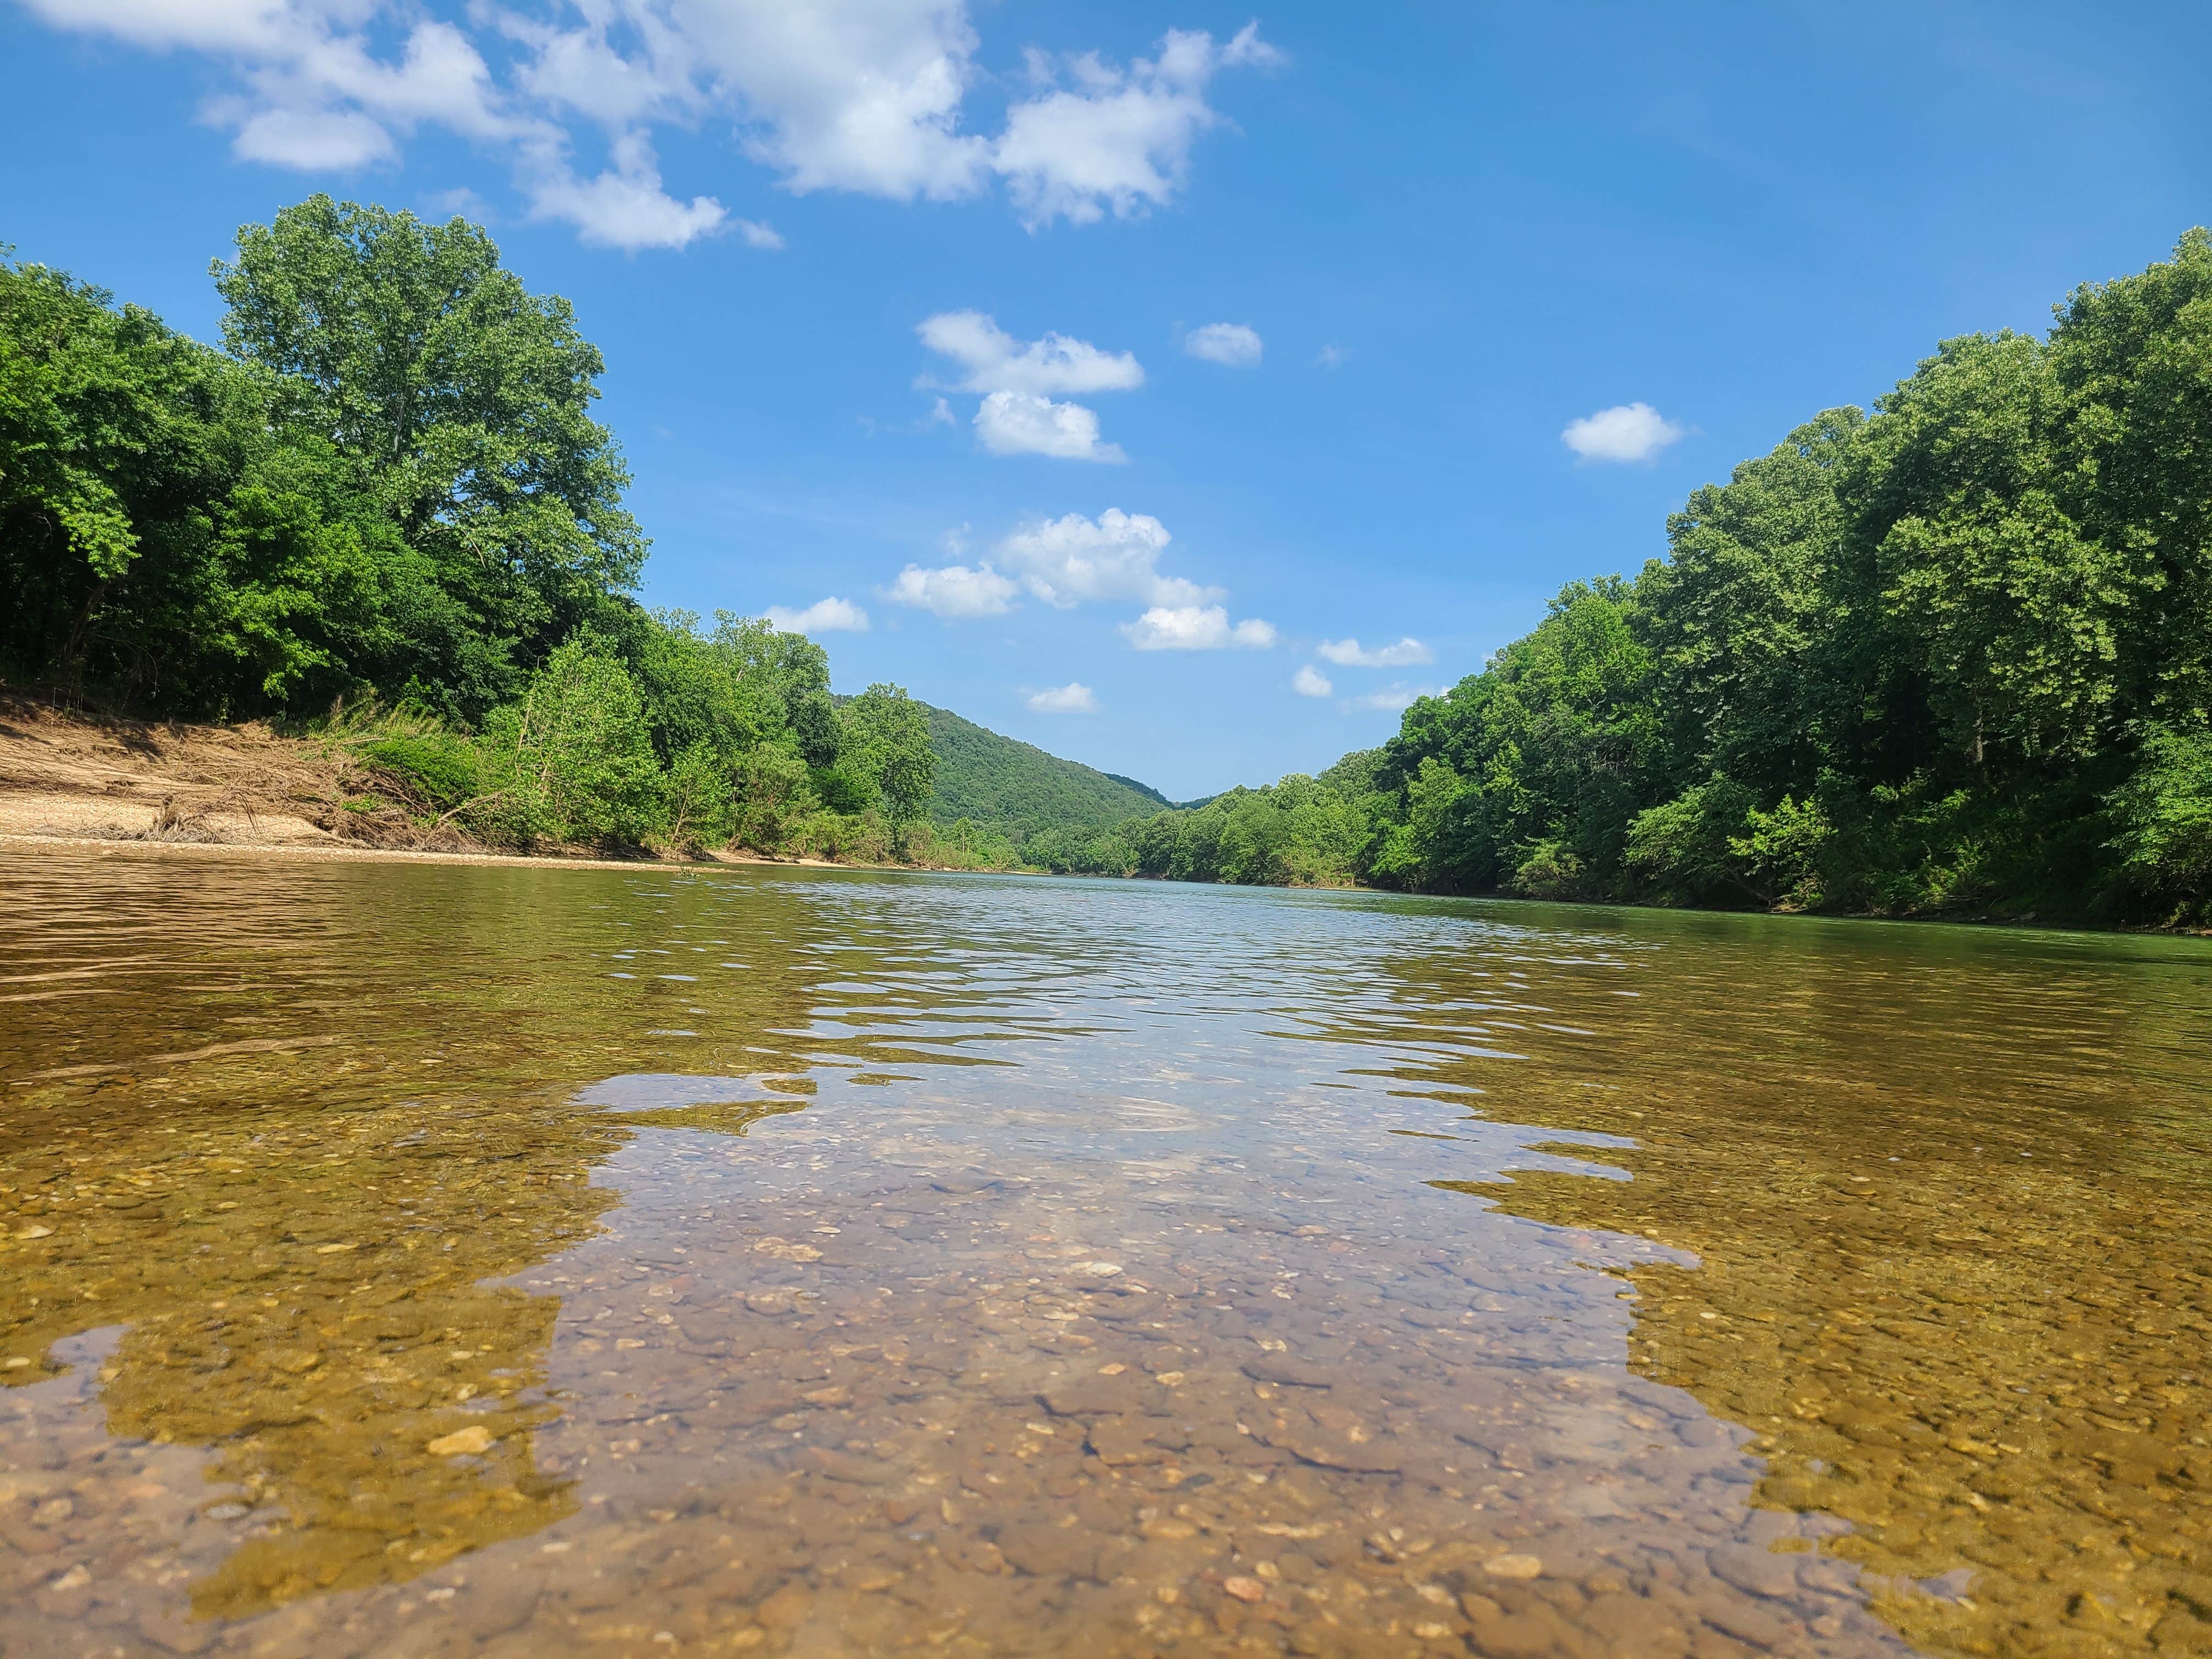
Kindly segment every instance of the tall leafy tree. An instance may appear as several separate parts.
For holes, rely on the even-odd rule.
[[[2111,735],[2118,712],[2123,639],[2130,611],[2154,573],[2136,538],[2105,541],[2078,521],[2061,444],[2069,412],[2043,343],[2009,333],[1951,340],[1881,402],[1843,483],[1851,541],[1873,603],[1859,638],[1864,682],[1911,696],[1911,725],[1932,722],[1934,740],[1984,769],[1994,744],[2017,757],[2093,754]]]
[[[854,699],[844,708],[844,763],[868,779],[896,834],[902,838],[924,817],[934,787],[936,763],[926,714],[902,687],[878,683]]]
[[[228,307],[222,337],[230,352],[273,374],[282,420],[328,445],[410,545],[433,561],[441,588],[470,608],[481,633],[517,666],[542,659],[611,593],[635,585],[647,544],[621,501],[629,477],[612,435],[590,416],[604,360],[580,334],[566,300],[528,294],[483,230],[457,218],[442,224],[319,195],[239,232],[235,258],[212,269]],[[459,678],[428,692],[471,714],[513,690],[513,665],[501,678]]]
[[[270,380],[168,330],[149,313],[42,266],[0,264],[0,673],[181,714],[252,713],[345,690],[370,672],[398,668],[427,651],[448,656],[454,609],[425,580],[426,567],[349,488],[327,445],[292,440],[274,423]]]
[[[1849,614],[1850,599],[1838,581],[1843,520],[1834,481],[1865,423],[1860,410],[1831,409],[1794,431],[1773,452],[1736,466],[1729,483],[1702,486],[1668,522],[1668,557],[1649,564],[1637,585],[1677,784],[1696,786],[1716,771],[1760,787],[1808,787],[1826,757],[1838,711],[1824,702],[1838,623]]]

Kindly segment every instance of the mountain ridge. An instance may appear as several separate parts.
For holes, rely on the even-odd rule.
[[[997,732],[941,707],[921,702],[938,764],[936,787],[930,806],[931,816],[945,825],[965,817],[970,823],[1020,832],[1046,829],[1110,830],[1132,817],[1149,816],[1172,805],[1161,793],[1132,778],[1097,769]]]

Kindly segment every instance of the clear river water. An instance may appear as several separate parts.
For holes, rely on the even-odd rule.
[[[2212,949],[2197,941],[1107,882],[704,866],[612,869],[289,862],[204,851],[0,851],[0,1650],[10,1656],[1309,1655],[1646,1656],[2212,1654]]]

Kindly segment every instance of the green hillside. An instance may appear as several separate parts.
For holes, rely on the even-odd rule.
[[[978,826],[1002,827],[1014,833],[1018,842],[1031,829],[1108,830],[1135,816],[1148,816],[1161,810],[1164,798],[1142,785],[1108,775],[994,732],[946,710],[924,704],[938,768],[930,816],[942,826],[964,817]]]
[[[1143,795],[1163,807],[1170,807],[1176,805],[1158,791],[1134,779],[1118,774],[1107,773],[1101,775],[1115,783],[1122,785]]]

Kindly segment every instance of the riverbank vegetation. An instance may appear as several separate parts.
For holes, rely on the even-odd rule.
[[[632,599],[648,542],[621,503],[629,479],[613,436],[590,416],[603,364],[563,301],[527,294],[482,229],[316,198],[240,232],[235,257],[213,272],[228,308],[220,350],[173,332],[149,313],[36,264],[0,264],[0,675],[75,704],[209,720],[260,717],[349,750],[373,780],[350,809],[513,848],[557,844],[689,849],[737,843],[769,853],[1005,866],[1013,856],[1003,838],[929,823],[935,766],[924,709],[892,685],[836,700],[821,647],[755,620],[644,611]]]
[[[2045,338],[2004,331],[1949,339],[1874,407],[1823,410],[1669,517],[1667,553],[1638,573],[1571,584],[1534,629],[1443,695],[1415,702],[1393,740],[1323,775],[1227,795],[1194,812],[1159,814],[1062,851],[1060,868],[1239,881],[1365,882],[1407,889],[1905,915],[1996,913],[2081,920],[2208,922],[2212,860],[2212,238],[2198,229],[2142,274],[2075,291]]]
[[[2163,263],[2069,296],[2045,337],[2002,331],[1947,340],[1873,408],[1823,410],[1670,515],[1664,557],[1562,590],[1536,628],[1446,693],[1414,702],[1393,739],[1325,771],[1171,809],[1139,786],[1044,756],[881,686],[835,698],[821,647],[745,617],[647,612],[633,599],[648,543],[622,503],[629,479],[618,445],[591,414],[603,365],[562,300],[528,294],[480,228],[314,198],[244,231],[213,276],[228,307],[219,349],[44,266],[0,262],[0,680],[75,703],[201,720],[260,717],[348,748],[373,781],[353,810],[498,846],[748,847],[769,853],[1261,884],[1316,884],[1907,915],[1976,913],[2130,921],[2212,922],[2212,236],[2192,230]]]

